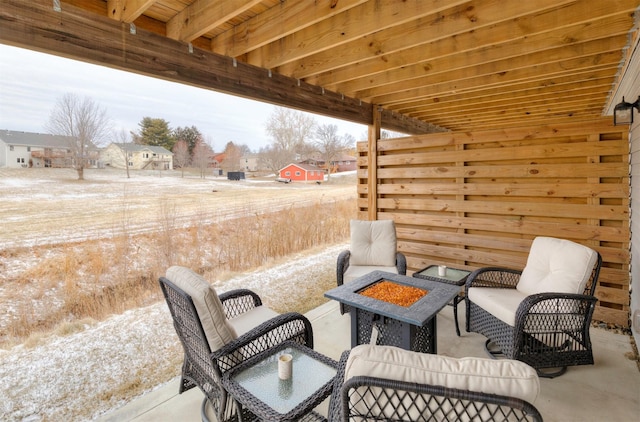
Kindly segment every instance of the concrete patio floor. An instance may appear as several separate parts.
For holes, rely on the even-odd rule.
[[[625,421],[636,420],[640,414],[640,374],[636,362],[629,357],[634,355],[630,337],[602,329],[592,328],[591,333],[594,350],[595,365],[570,367],[564,375],[554,379],[541,379],[541,392],[535,404],[546,422],[587,421]],[[200,422],[200,409],[203,395],[197,388],[181,395],[177,394],[179,377],[169,383],[100,418],[100,422],[127,421],[143,422],[171,421]],[[350,328],[348,315],[340,315],[337,302],[331,301],[305,314],[313,324],[315,349],[337,360],[343,351],[350,348]],[[452,307],[448,306],[439,313],[437,321],[438,354],[456,357],[472,356],[485,357],[484,344],[485,338],[475,333],[466,333],[463,327],[465,318],[464,304],[458,306],[462,337],[455,336]],[[326,414],[327,399],[319,408],[320,412]]]

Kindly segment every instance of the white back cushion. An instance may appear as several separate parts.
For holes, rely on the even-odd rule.
[[[518,290],[528,295],[547,292],[572,293],[583,293],[586,284],[589,279],[597,259],[597,252],[587,247],[568,240],[545,237],[536,237],[532,244],[526,265],[517,286]]]
[[[460,359],[445,356],[413,352],[391,346],[369,345],[359,345],[351,350],[345,369],[345,380],[358,376],[365,376],[423,384],[434,385],[519,398],[533,404],[539,393],[540,388],[538,375],[534,369],[523,362],[505,359],[496,360],[488,358],[465,357]]]
[[[234,340],[237,336],[234,330],[229,324],[226,318],[222,304],[213,287],[203,278],[189,268],[177,266],[171,266],[166,273],[166,278],[168,279],[190,296],[193,301],[211,350],[214,351],[219,349],[230,341]]]
[[[350,249],[350,265],[363,266],[395,266],[396,262],[396,257],[397,243],[395,225],[393,220],[381,220],[373,221],[351,220],[350,225],[351,240]]]

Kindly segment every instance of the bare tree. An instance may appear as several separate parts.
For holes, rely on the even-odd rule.
[[[174,160],[174,167],[178,165],[181,169],[181,176],[184,177],[184,169],[189,163],[190,158],[189,145],[186,140],[179,140],[175,145],[172,152],[174,153],[173,162]]]
[[[241,170],[240,164],[240,160],[242,156],[242,150],[236,145],[231,141],[226,144],[224,151],[225,156],[222,165],[223,170],[230,171],[236,171]]]
[[[266,168],[274,172],[275,175],[278,176],[278,171],[295,160],[295,155],[293,152],[284,150],[280,147],[275,145],[271,145],[260,149],[258,156],[259,163],[262,168]]]
[[[106,109],[102,108],[89,97],[81,98],[74,94],[68,93],[59,99],[51,113],[48,122],[45,127],[49,133],[56,135],[63,135],[69,137],[68,147],[72,155],[73,167],[77,172],[79,180],[84,180],[84,170],[89,158],[89,150],[93,147],[102,143],[111,131],[111,122],[107,115]]]
[[[200,170],[200,177],[205,178],[207,170],[212,161],[213,151],[210,145],[205,142],[201,137],[194,147],[193,152],[192,163],[196,168]]]
[[[275,107],[266,124],[265,128],[267,133],[271,138],[271,146],[263,148],[258,152],[260,165],[269,169],[277,175],[277,172],[286,165],[299,159],[304,159],[309,157],[313,148],[310,143],[316,123],[315,119],[307,114],[290,109],[279,107]]]
[[[346,135],[343,137],[339,136],[337,125],[331,124],[324,124],[317,127],[315,134],[315,138],[314,145],[326,164],[329,179],[332,170],[331,166],[332,162],[352,146],[354,142],[354,138],[350,135]]]
[[[312,136],[316,123],[315,119],[307,114],[290,109],[280,107],[276,107],[266,123],[266,129],[267,133],[272,139],[272,144],[278,147],[277,150],[284,151],[298,152],[304,149],[305,145]]]
[[[246,144],[235,144],[236,147],[240,150],[241,156],[244,156],[252,153],[252,152],[249,146],[245,143]]]
[[[123,128],[121,131],[114,134],[114,138],[119,146],[117,149],[120,153],[124,162],[124,166],[126,170],[127,178],[130,178],[130,170],[129,172],[130,166],[129,153],[127,149],[127,145],[130,139],[129,135]]]

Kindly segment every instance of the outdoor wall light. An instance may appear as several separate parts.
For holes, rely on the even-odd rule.
[[[625,101],[623,97],[621,102],[615,106],[614,111],[614,125],[629,125],[633,123],[633,110],[634,106],[640,113],[640,95],[635,103],[629,103]]]

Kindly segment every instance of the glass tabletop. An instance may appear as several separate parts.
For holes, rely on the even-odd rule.
[[[466,270],[461,270],[453,268],[447,267],[445,276],[438,275],[438,265],[432,265],[428,267],[416,273],[416,274],[425,276],[429,277],[433,279],[437,279],[454,284],[458,284],[462,282],[471,272]]]
[[[285,414],[289,412],[330,381],[336,374],[336,369],[310,356],[297,348],[287,347],[267,357],[263,360],[233,375],[232,379],[256,398],[266,404],[278,413]],[[293,357],[292,377],[288,380],[280,380],[278,376],[278,356],[284,353],[290,353]]]

